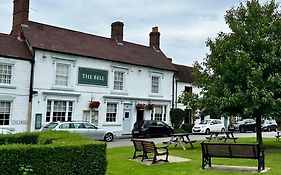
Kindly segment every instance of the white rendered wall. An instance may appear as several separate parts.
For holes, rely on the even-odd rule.
[[[6,85],[0,84],[0,100],[5,100],[10,101],[12,102],[11,111],[11,115],[10,119],[9,126],[5,125],[6,126],[0,126],[2,128],[7,128],[14,129],[14,132],[21,132],[26,131],[26,127],[28,111],[28,105],[29,89],[30,77],[31,67],[31,63],[28,61],[3,57],[0,57],[0,63],[4,63],[11,64],[12,66],[12,82],[10,85]]]
[[[74,112],[72,120],[82,120],[83,110],[89,110],[88,105],[90,100],[93,99],[100,101],[101,103],[98,109],[99,113],[99,119],[98,126],[101,127],[110,129],[119,133],[122,133],[123,127],[123,105],[128,103],[133,105],[131,113],[132,118],[131,127],[136,120],[136,114],[135,103],[147,103],[150,101],[157,105],[165,105],[168,107],[167,116],[167,123],[170,124],[169,114],[172,97],[172,84],[173,72],[169,71],[126,64],[77,56],[41,51],[36,51],[35,54],[34,89],[38,91],[38,95],[34,96],[33,103],[33,109],[32,113],[33,117],[32,125],[34,130],[34,120],[35,114],[42,114],[43,118],[43,125],[47,123],[45,121],[46,105],[48,99],[69,100],[74,100]],[[84,85],[78,84],[78,67],[106,70],[108,71],[108,86]],[[55,61],[72,64],[71,69],[71,88],[58,88],[54,86],[55,72]],[[125,72],[125,91],[121,93],[113,90],[113,70],[120,70]],[[118,104],[117,115],[117,121],[113,123],[109,123],[105,121],[106,115],[106,107],[107,102],[115,102]],[[151,75],[157,75],[161,76],[160,81],[160,93],[156,96],[151,94]],[[144,119],[150,119],[150,110],[144,110]]]

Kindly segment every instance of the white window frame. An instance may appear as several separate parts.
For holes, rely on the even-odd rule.
[[[124,91],[125,89],[125,73],[124,71],[116,70],[115,70],[113,74],[113,90],[116,91]],[[116,87],[121,87],[122,85],[122,89],[116,89]],[[119,76],[121,73],[122,77],[120,78]],[[119,83],[121,83],[121,86],[119,86]],[[120,80],[121,78],[122,80],[122,81]],[[117,80],[116,78],[117,75]],[[117,82],[117,86],[116,84]]]
[[[118,110],[118,103],[111,102],[107,102],[106,111],[105,122],[108,123],[115,123],[117,122]],[[114,109],[115,111],[107,110],[109,109],[109,105],[115,105],[115,109]],[[107,116],[109,115],[111,114],[111,116]],[[114,115],[115,113],[115,117]],[[108,120],[109,119],[111,120]]]
[[[2,62],[0,62],[0,66],[4,65],[5,66],[10,66],[11,67],[11,71],[10,69],[11,73],[9,81],[11,82],[7,83],[1,82],[1,79],[0,81],[0,85],[12,85],[13,83],[13,79],[14,73],[13,72],[14,68],[14,64]],[[1,73],[1,69],[0,72]],[[1,74],[0,75],[1,78]]]
[[[58,87],[70,87],[71,73],[71,64],[62,62],[56,62],[55,65],[55,72],[54,85]],[[58,72],[57,73],[58,69],[58,65],[68,66],[67,67],[68,70],[67,71],[68,75],[60,75],[57,74]],[[57,79],[58,77],[56,76],[65,76],[65,77],[67,76],[67,85],[58,84],[57,81],[58,81]]]
[[[161,90],[161,76],[156,75],[152,75],[151,78],[151,94],[158,94],[156,95],[160,94]],[[154,89],[154,84],[153,79],[156,78],[158,79],[158,89],[157,90],[158,92],[153,91]]]
[[[131,69],[129,67],[125,67],[116,65],[111,65],[111,67],[112,77],[110,81],[111,81],[112,85],[110,85],[112,90],[111,91],[112,94],[115,94],[128,95],[127,89],[126,85],[127,87],[127,76],[129,73]],[[115,72],[122,72],[123,74],[123,89],[121,90],[115,89]]]
[[[53,122],[54,120],[54,112],[65,112],[64,119],[64,121],[69,121],[73,120],[74,109],[74,105],[75,105],[74,101],[68,100],[59,100],[51,99],[47,99],[46,105],[45,122]],[[54,110],[55,104],[55,102],[64,102],[66,103],[66,107],[65,111],[56,111]],[[70,120],[68,117],[69,112],[71,112]],[[48,105],[50,104],[47,102],[51,102],[50,107]],[[48,117],[51,119],[47,120],[47,118]],[[50,113],[48,116],[47,113],[50,112]],[[72,105],[72,107],[70,104],[71,101]],[[57,119],[56,121],[58,121]],[[71,108],[71,111],[70,109]]]
[[[152,110],[151,111],[151,120],[160,120],[164,122],[168,121],[167,120],[167,106],[165,105],[155,105],[154,109]],[[161,108],[161,113],[156,113],[158,112],[157,109],[160,108]],[[156,116],[159,114],[160,114],[160,116]]]
[[[9,116],[8,120],[8,124],[5,124],[5,120],[7,120],[3,118],[3,119],[0,121],[4,123],[2,124],[0,124],[0,126],[8,126],[10,124],[11,120],[12,105],[12,102],[10,101],[0,101],[0,107],[0,109],[2,105],[1,104],[4,103],[9,103],[9,109],[8,113],[6,108],[4,108],[3,112],[1,108],[0,110],[0,115],[3,115],[4,118],[4,115],[8,114]]]

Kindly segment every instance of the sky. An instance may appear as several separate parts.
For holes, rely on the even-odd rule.
[[[230,32],[230,31],[224,20],[224,16],[227,10],[238,6],[240,2],[244,3],[247,1],[229,0],[101,0],[30,0],[30,5],[29,20],[87,33],[100,36],[107,37],[111,37],[111,22],[120,21],[124,23],[124,40],[130,42],[148,46],[149,44],[149,34],[154,26],[157,26],[160,33],[160,47],[166,56],[173,59],[173,63],[192,66],[195,61],[202,62],[209,50],[205,43],[208,38],[214,39],[219,32]],[[13,0],[0,0],[0,33],[10,33],[12,25],[13,4]],[[260,2],[266,2],[266,0],[261,0]]]

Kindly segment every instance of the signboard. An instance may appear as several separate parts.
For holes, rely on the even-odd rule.
[[[78,83],[81,84],[98,85],[103,86],[107,86],[108,78],[108,71],[95,69],[85,68],[80,67],[78,73]]]

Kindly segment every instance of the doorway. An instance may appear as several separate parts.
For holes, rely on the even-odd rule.
[[[144,119],[144,110],[137,110],[137,121],[145,120]]]

